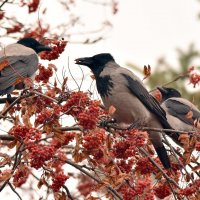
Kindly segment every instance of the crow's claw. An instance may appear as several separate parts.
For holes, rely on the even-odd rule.
[[[104,127],[102,128],[108,127],[108,124],[115,123],[116,121],[116,120],[112,118],[113,119],[104,119],[99,122],[100,127]]]

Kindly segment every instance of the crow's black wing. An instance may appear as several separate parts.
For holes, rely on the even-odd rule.
[[[190,106],[183,103],[177,100],[171,99],[169,99],[165,101],[165,104],[167,108],[169,114],[175,117],[176,117],[185,123],[189,125],[194,125],[194,122],[195,120],[200,118],[200,112],[197,110],[192,109]]]
[[[166,118],[166,114],[164,110],[153,96],[151,96],[143,85],[136,79],[134,79],[130,76],[126,74],[122,74],[125,78],[126,79],[128,84],[127,86],[132,93],[140,100],[149,111],[155,114],[160,122],[163,126],[163,128],[171,128],[171,127],[168,123]]]

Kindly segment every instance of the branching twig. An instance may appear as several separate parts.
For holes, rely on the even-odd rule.
[[[69,160],[66,160],[65,162],[70,165],[81,171],[81,172],[85,174],[92,179],[98,183],[102,184],[102,181],[93,176],[85,170],[80,166],[73,162]],[[106,186],[109,192],[111,193],[116,197],[118,198],[116,199],[123,200],[119,193],[114,189],[110,186]]]
[[[177,188],[180,188],[178,184],[166,174],[162,168],[151,158],[144,148],[140,147],[141,148],[138,148],[140,152],[142,152],[150,161],[153,165],[157,167],[169,183],[173,183]]]
[[[4,5],[5,4],[9,1],[8,0],[4,0],[2,4],[0,6],[0,11],[1,9]]]
[[[70,200],[73,200],[73,198],[68,188],[68,186],[67,188],[64,184],[62,187],[66,190],[67,195]]]

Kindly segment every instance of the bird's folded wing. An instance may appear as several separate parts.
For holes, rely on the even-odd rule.
[[[194,122],[195,120],[200,118],[200,112],[197,110],[190,107],[190,106],[183,103],[177,100],[173,99],[167,99],[169,100],[165,101],[165,105],[167,108],[167,112],[171,115],[178,118],[179,119],[185,123],[190,125],[194,125]]]
[[[155,99],[150,95],[146,89],[141,83],[141,82],[136,79],[132,77],[127,74],[123,73],[122,75],[124,76],[127,81],[128,85],[127,86],[132,93],[140,100],[149,111],[153,113],[158,117],[160,121],[166,124],[165,128],[171,128],[168,124],[167,122],[166,115],[165,111],[163,109]],[[167,127],[168,126],[170,127]]]
[[[5,63],[7,62],[8,64],[4,66],[2,70],[0,70],[0,90],[3,90],[7,88],[12,85],[15,85],[22,81],[23,81],[23,79],[27,77],[31,77],[36,71],[38,67],[38,58],[36,54],[31,54],[33,55],[14,56],[4,57],[0,58],[0,63],[4,62]]]

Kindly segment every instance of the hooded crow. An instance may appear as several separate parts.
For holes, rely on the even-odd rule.
[[[116,109],[112,116],[120,126],[124,126],[128,127],[132,124],[139,122],[143,125],[146,126],[158,128],[171,128],[167,121],[165,111],[161,108],[159,104],[148,92],[144,86],[142,82],[137,76],[127,69],[119,66],[111,55],[107,53],[101,53],[103,54],[98,54],[92,57],[79,58],[75,60],[75,64],[84,65],[90,68],[94,74],[96,81],[97,89],[107,110],[110,106],[114,106]],[[161,134],[157,132],[149,131],[149,136],[154,147],[163,165],[166,169],[170,167],[170,162],[165,148],[162,142],[162,138]]]
[[[200,111],[198,110],[196,106],[186,99],[182,98],[180,92],[173,88],[161,87],[157,87],[157,89],[161,92],[162,98],[161,106],[166,112],[167,119],[172,128],[179,130],[188,132],[200,129],[200,127],[198,127],[200,118]],[[178,141],[179,134],[171,134],[173,135],[169,135],[177,144],[181,144]]]
[[[25,88],[23,82],[24,78],[30,77],[35,74],[38,68],[38,64],[39,60],[37,54],[43,51],[51,51],[52,49],[51,47],[47,46],[44,45],[32,38],[22,38],[24,39],[20,39],[17,43],[9,45],[4,48],[0,51],[0,95],[10,94],[14,89],[21,89]]]

